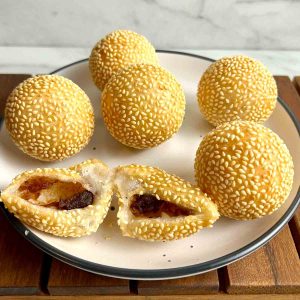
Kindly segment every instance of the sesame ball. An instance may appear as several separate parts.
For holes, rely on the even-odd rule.
[[[96,86],[102,91],[113,73],[114,73],[120,69],[128,66],[132,64],[143,63],[158,64],[158,59],[154,48],[148,40],[143,36],[128,30],[118,30],[109,34],[98,42],[94,47],[89,58],[89,66],[92,78]]]
[[[44,161],[51,161],[62,160],[71,156],[79,152],[89,141],[92,135],[94,127],[94,115],[92,106],[88,97],[83,90],[70,80],[61,76],[53,75],[42,75],[33,77],[26,80],[17,86],[13,91],[8,98],[5,111],[5,121],[6,127],[16,145],[25,153],[37,159]]]
[[[288,196],[292,187],[294,170],[292,158],[287,147],[277,134],[271,130],[261,125],[254,122],[244,121],[233,121],[235,122],[225,123],[219,126],[204,137],[196,153],[195,166],[195,174],[197,183],[203,192],[207,193],[218,206],[219,212],[223,215],[235,219],[245,220],[258,218],[272,213],[282,205]]]
[[[225,57],[211,64],[202,76],[198,86],[198,94],[197,94],[200,110],[207,121],[216,126],[225,122],[240,120],[252,121],[261,123],[268,119],[275,107],[277,98],[277,88],[276,83],[272,75],[266,67],[260,62],[249,57],[238,55],[240,56]]]
[[[178,131],[182,123],[185,111],[185,98],[183,90],[180,84],[172,74],[161,67],[147,64],[137,64],[128,67],[113,75],[103,91],[101,103],[103,119],[111,135],[120,142],[127,146],[140,149],[154,147],[169,139],[172,135]]]
[[[199,188],[180,178],[178,176],[169,174],[161,169],[153,167],[140,165],[130,165],[116,167],[115,174],[116,195],[119,203],[119,208],[117,216],[119,225],[123,235],[133,238],[149,241],[174,240],[183,238],[193,234],[205,227],[211,227],[219,217],[217,207],[206,194],[203,193]],[[137,216],[132,206],[137,197],[147,197],[139,203],[139,213]],[[161,206],[162,202],[172,206],[172,209],[167,211]],[[182,210],[186,211],[182,214]]]

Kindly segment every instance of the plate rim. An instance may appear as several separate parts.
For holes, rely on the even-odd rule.
[[[191,265],[180,267],[165,269],[136,269],[122,268],[104,265],[85,260],[67,253],[58,249],[37,236],[20,221],[5,209],[4,205],[1,201],[0,208],[4,215],[16,230],[26,239],[39,249],[53,257],[73,266],[94,273],[114,277],[128,279],[142,279],[155,280],[177,278],[184,277],[207,272],[227,265],[248,255],[264,245],[280,231],[288,222],[292,217],[300,203],[300,187],[299,185],[296,195],[288,209],[280,219],[267,231],[255,240],[239,249],[215,259],[208,261]],[[300,136],[300,122],[286,103],[278,96],[278,101],[288,114],[297,130]],[[187,56],[212,62],[216,60],[195,54],[178,51],[164,50],[155,50],[159,53],[164,53]],[[66,65],[53,71],[48,74],[55,74],[69,67],[88,61],[88,57]],[[4,119],[0,118],[0,129]]]

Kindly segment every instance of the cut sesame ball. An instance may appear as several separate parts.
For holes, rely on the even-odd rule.
[[[207,193],[218,206],[220,213],[225,216],[235,219],[245,220],[258,218],[272,213],[282,205],[288,196],[292,188],[294,171],[292,158],[287,147],[277,134],[271,130],[261,125],[254,122],[244,121],[233,121],[235,122],[225,123],[219,126],[204,137],[196,153],[195,166],[195,175],[197,183],[203,192]]]
[[[107,167],[100,161],[93,160],[84,162],[69,169],[38,169],[24,172],[15,178],[11,184],[1,193],[0,199],[8,210],[24,223],[40,230],[57,236],[68,237],[78,237],[91,234],[96,231],[104,219],[109,209],[113,190],[111,179]]]
[[[198,86],[198,94],[197,94],[200,110],[207,121],[216,126],[223,123],[238,120],[246,120],[261,123],[268,119],[276,106],[277,94],[277,88],[275,80],[269,70],[260,62],[249,57],[240,55],[239,56],[225,57],[211,64],[202,76]]]
[[[149,241],[174,240],[186,237],[195,233],[204,227],[212,227],[212,224],[220,217],[216,206],[207,195],[201,192],[201,190],[175,175],[171,175],[158,168],[138,165],[130,165],[128,166],[121,166],[116,169],[115,178],[115,183],[117,194],[119,201],[118,222],[123,235],[133,238]]]
[[[153,147],[162,143],[173,136],[179,129],[183,121],[185,110],[185,98],[183,90],[180,84],[172,74],[161,67],[147,64],[136,64],[124,69],[113,75],[103,92],[101,103],[103,119],[109,131],[113,137],[123,144],[131,147],[140,149]]]
[[[37,159],[44,161],[51,161],[62,160],[71,156],[79,152],[82,148],[86,146],[92,136],[94,128],[94,115],[92,106],[88,97],[82,89],[70,80],[61,76],[53,75],[43,75],[30,78],[18,85],[13,91],[8,98],[5,111],[5,121],[6,127],[16,145],[25,153]]]
[[[92,78],[96,86],[102,91],[113,73],[114,73],[120,69],[128,66],[132,64],[143,63],[158,64],[158,59],[154,48],[148,40],[143,36],[128,30],[118,30],[109,34],[98,42],[94,47],[89,58],[89,66]]]

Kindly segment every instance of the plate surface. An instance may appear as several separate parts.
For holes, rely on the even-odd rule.
[[[280,209],[270,216],[251,221],[236,221],[223,217],[217,221],[212,229],[205,229],[186,239],[170,242],[145,242],[122,237],[116,221],[117,203],[111,203],[116,209],[110,211],[107,217],[97,232],[87,237],[77,238],[60,238],[49,235],[24,225],[12,216],[1,206],[5,213],[18,231],[39,248],[57,258],[77,267],[96,273],[115,277],[137,279],[158,279],[182,277],[204,272],[220,267],[238,259],[250,253],[265,243],[278,232],[290,218],[295,210],[299,201],[300,165],[299,148],[300,150],[299,125],[289,110],[279,98],[275,111],[265,125],[277,133],[286,143],[294,159],[295,173],[293,189],[288,199]],[[1,126],[0,137],[0,188],[3,189],[16,175],[22,171],[39,167],[66,167],[90,158],[99,158],[112,167],[122,164],[136,163],[157,166],[193,182],[194,181],[193,164],[195,153],[202,137],[213,128],[204,120],[199,111],[196,98],[197,85],[201,75],[212,61],[202,57],[180,53],[159,51],[158,55],[162,66],[171,71],[183,85],[187,102],[185,120],[180,130],[172,139],[153,149],[145,150],[137,150],[126,147],[114,140],[107,131],[100,117],[100,94],[93,84],[89,75],[87,59],[62,68],[53,72],[71,79],[85,91],[93,102],[96,118],[96,128],[92,139],[87,147],[76,156],[59,163],[45,163],[32,159],[19,151],[9,138],[5,126]]]

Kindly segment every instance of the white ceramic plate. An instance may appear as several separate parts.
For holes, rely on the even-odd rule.
[[[295,176],[293,190],[285,203],[278,211],[271,215],[254,221],[235,221],[224,217],[217,221],[212,229],[205,229],[186,239],[170,242],[145,242],[122,237],[116,221],[117,203],[112,204],[116,209],[110,211],[106,219],[97,232],[88,237],[76,238],[60,238],[49,235],[22,224],[10,214],[1,206],[3,210],[18,231],[40,249],[61,260],[77,267],[96,273],[116,277],[135,279],[157,279],[183,277],[208,271],[228,264],[252,252],[265,243],[271,238],[288,222],[295,210],[299,201],[300,166],[300,158],[299,154],[300,144],[297,121],[282,100],[278,99],[277,107],[266,125],[272,129],[281,136],[288,146],[293,157],[295,166]],[[212,61],[206,58],[180,53],[159,51],[158,55],[162,66],[173,72],[184,88],[187,102],[185,119],[179,132],[170,140],[156,148],[142,151],[128,148],[119,143],[109,135],[100,117],[99,108],[100,96],[89,75],[87,60],[79,61],[53,72],[71,79],[87,92],[93,103],[96,116],[96,127],[94,135],[88,146],[76,156],[65,161],[57,163],[45,163],[32,159],[19,151],[9,138],[3,125],[0,134],[0,168],[1,172],[0,189],[4,188],[11,180],[15,176],[22,171],[39,167],[66,167],[90,158],[97,158],[101,159],[112,167],[122,164],[138,163],[161,167],[167,171],[178,175],[190,181],[194,181],[193,168],[193,163],[196,150],[203,136],[209,132],[212,128],[202,117],[197,106],[196,95],[197,84],[201,75]]]

